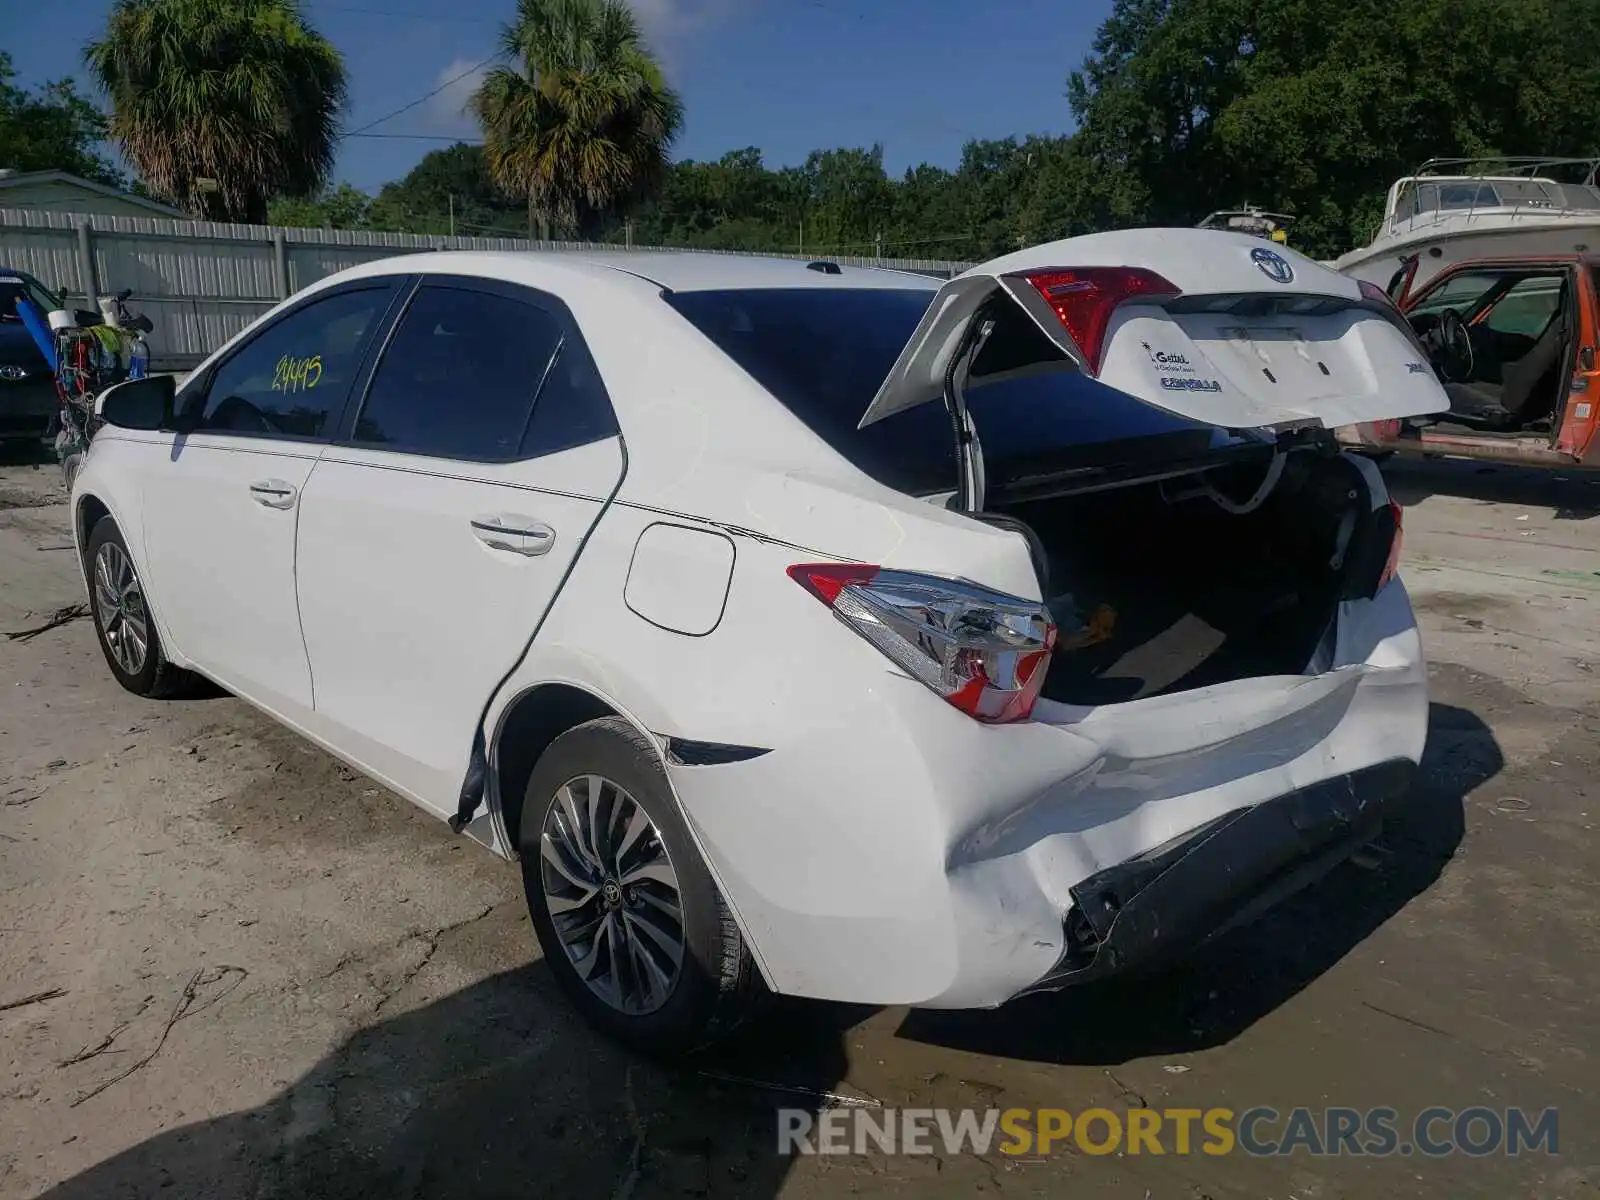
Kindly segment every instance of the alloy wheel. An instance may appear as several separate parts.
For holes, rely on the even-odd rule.
[[[685,935],[679,882],[660,832],[643,808],[626,790],[601,776],[587,775],[568,780],[556,793],[546,812],[541,838],[541,882],[546,908],[569,961],[591,991],[612,1009],[633,1017],[657,1011],[670,997],[682,971]]]
[[[94,563],[94,590],[96,617],[113,658],[121,669],[130,676],[137,676],[144,667],[149,647],[149,624],[141,585],[125,550],[114,542],[106,542],[99,547]]]

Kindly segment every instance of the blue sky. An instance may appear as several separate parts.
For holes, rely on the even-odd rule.
[[[798,163],[813,148],[883,144],[891,173],[922,161],[953,166],[967,138],[1065,132],[1072,124],[1064,94],[1066,75],[1079,64],[1113,0],[750,0],[632,0],[686,105],[686,124],[675,150],[676,158],[716,158],[728,149],[758,145],[770,166]],[[418,98],[450,78],[467,73],[461,81],[370,131],[393,135],[426,135],[443,140],[353,137],[342,144],[334,177],[371,191],[404,173],[423,153],[473,131],[460,109],[477,76],[470,69],[494,53],[497,28],[513,12],[514,0],[302,0],[311,20],[344,53],[352,81],[344,128],[355,130]],[[110,0],[0,0],[9,9],[0,35],[26,85],[81,72],[79,49],[110,9]]]

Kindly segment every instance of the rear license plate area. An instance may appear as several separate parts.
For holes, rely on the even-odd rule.
[[[1244,368],[1269,389],[1291,389],[1297,397],[1308,398],[1348,391],[1350,380],[1340,381],[1335,354],[1337,346],[1306,337],[1301,327],[1285,324],[1243,326],[1225,324],[1217,330],[1217,335],[1230,349]]]

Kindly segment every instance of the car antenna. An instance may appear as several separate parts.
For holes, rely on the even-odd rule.
[[[839,275],[843,272],[838,264],[830,261],[819,260],[807,263],[806,269],[829,275]]]

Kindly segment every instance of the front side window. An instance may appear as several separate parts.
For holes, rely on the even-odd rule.
[[[339,293],[313,302],[284,317],[251,340],[215,371],[191,427],[196,432],[244,433],[272,437],[317,438],[330,436],[360,367],[362,356],[391,296],[389,285]]]
[[[1492,305],[1482,322],[1495,333],[1516,334],[1536,338],[1542,335],[1563,306],[1565,277],[1562,273],[1526,277],[1519,281]]]
[[[1499,273],[1483,272],[1463,272],[1444,281],[1410,309],[1411,316],[1436,315],[1447,309],[1453,309],[1464,316],[1478,306],[1480,302],[1503,283],[1505,276]]]

